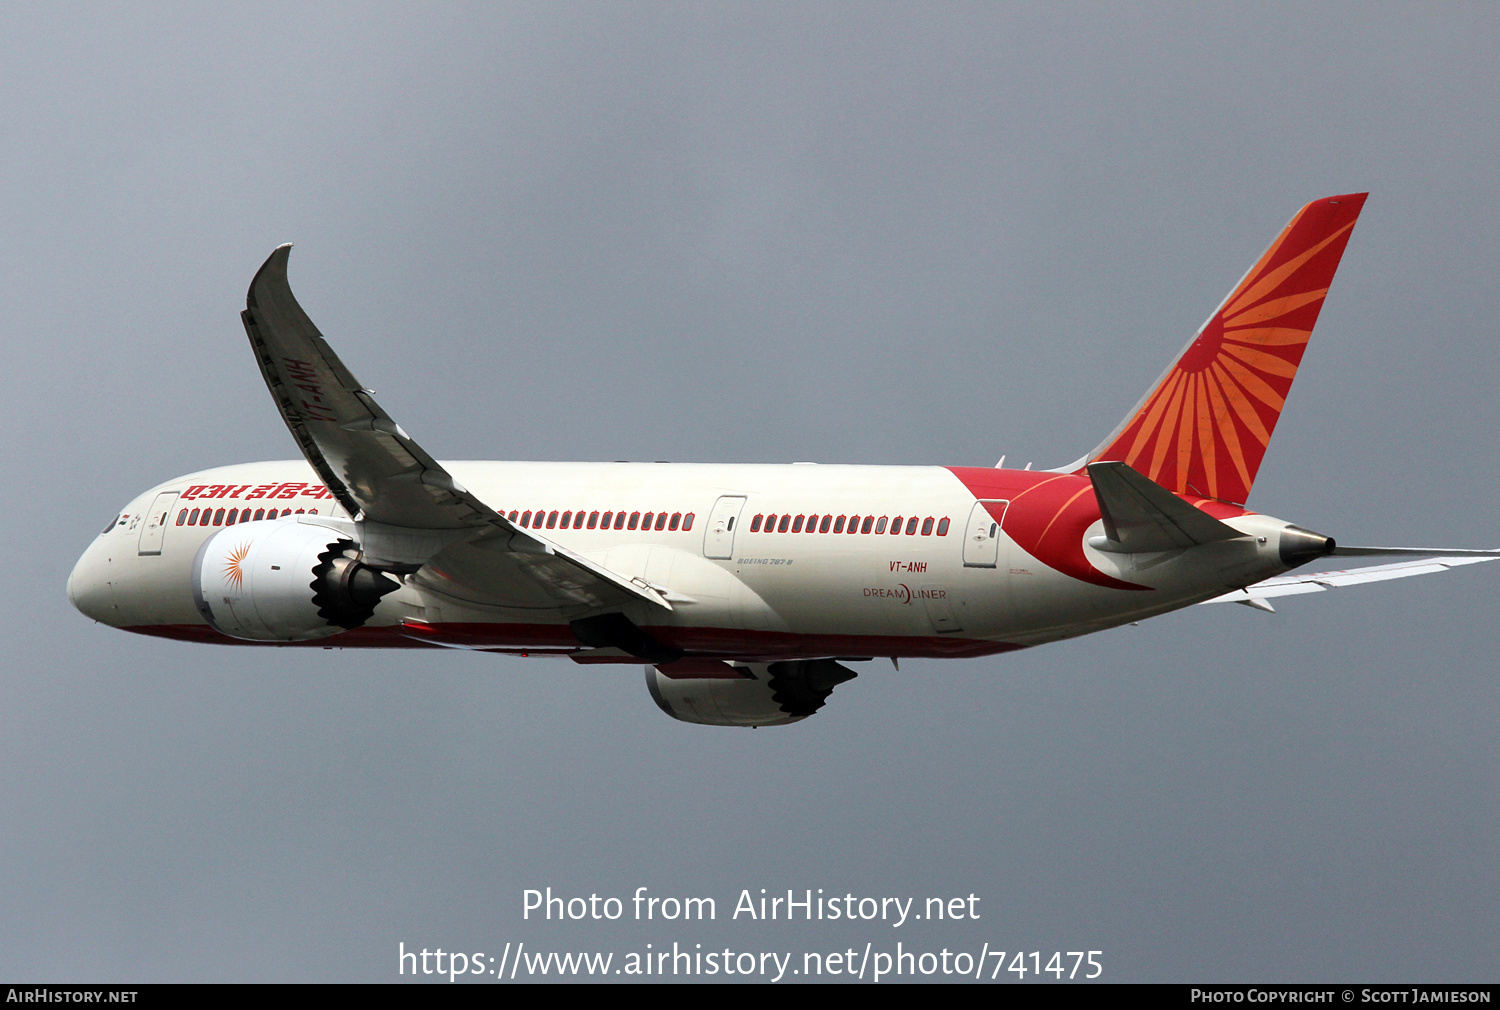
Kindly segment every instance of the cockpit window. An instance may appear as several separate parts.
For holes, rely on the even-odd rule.
[[[114,528],[119,518],[118,515],[111,518],[101,532],[101,536]]]

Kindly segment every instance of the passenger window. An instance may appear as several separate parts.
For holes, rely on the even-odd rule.
[[[764,518],[762,514],[758,514],[753,517],[750,529],[751,532],[760,532]]]
[[[888,517],[880,517],[875,526],[874,532],[877,534],[883,534],[886,530]],[[867,527],[869,521],[867,517],[866,523]]]
[[[933,517],[928,517],[922,522],[921,533],[924,536],[930,536],[932,532],[935,521]]]
[[[820,521],[819,532],[821,533],[825,533],[829,532],[832,520],[832,516],[828,515],[824,515]],[[840,524],[842,523],[842,519],[840,519]]]
[[[899,534],[904,521],[904,517],[898,516],[891,523],[890,532],[893,536]]]
[[[690,531],[692,527],[695,516],[692,512],[685,514],[682,527],[683,531]]]
[[[874,516],[866,516],[861,527],[861,533],[868,534],[871,532]]]
[[[799,514],[795,518],[793,522],[791,531],[795,533],[802,531],[805,517]]]
[[[296,510],[296,514],[304,514],[306,510],[300,508]]]
[[[521,516],[520,525],[524,528],[529,528],[530,521],[532,513],[529,509]]]
[[[551,529],[555,528],[558,516],[558,512],[554,510],[547,515],[546,528]]]
[[[665,527],[668,516],[664,511],[663,513],[658,513],[654,528],[657,530],[661,530]]]
[[[235,525],[238,513],[237,509],[230,509],[227,515],[225,525]]]
[[[668,526],[669,531],[675,531],[679,529],[681,518],[681,513],[674,513],[671,517]]]
[[[598,511],[594,511],[589,514],[587,525],[587,529],[597,529],[600,514]]]
[[[225,513],[225,509],[218,509],[215,514],[213,521],[213,525],[216,526],[222,525]]]
[[[948,532],[950,521],[946,516],[945,518],[940,519],[937,525],[937,536],[946,536]]]
[[[517,521],[518,513],[516,510],[511,510],[508,515],[508,519],[513,522]]]
[[[906,535],[915,535],[918,523],[918,517],[912,517],[907,521]]]
[[[653,513],[649,512],[644,514],[641,527],[644,530],[648,530],[652,528]]]
[[[200,513],[199,509],[196,508],[191,511],[188,525],[197,525]]]
[[[808,517],[806,529],[808,533],[816,532],[819,516],[815,514]]]
[[[561,518],[560,527],[564,529],[570,528],[572,515],[571,510],[563,513]]]
[[[618,512],[615,516],[613,528],[617,530],[621,529],[625,526],[626,516],[624,512]]]
[[[836,520],[833,527],[833,533],[843,533],[846,520],[846,516],[840,515]]]
[[[176,526],[183,526],[189,511],[183,508],[178,515],[176,522]],[[106,532],[115,525],[113,520],[111,520],[110,526],[106,527],[105,532]]]
[[[778,532],[787,532],[791,521],[791,516],[785,514],[780,517],[777,529]]]
[[[772,514],[767,517],[765,525],[765,532],[774,532],[778,516],[776,514]]]
[[[641,513],[637,512],[632,512],[629,517],[627,528],[634,531],[638,527]]]
[[[582,528],[584,524],[585,514],[582,510],[576,512],[573,521],[573,528],[578,529]]]

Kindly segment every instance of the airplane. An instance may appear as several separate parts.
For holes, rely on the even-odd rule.
[[[295,299],[286,276],[290,245],[277,247],[254,276],[241,320],[268,388],[304,459],[220,466],[174,478],[138,494],[87,548],[68,579],[69,598],[89,618],[131,632],[199,643],[358,648],[446,648],[604,664],[644,664],[649,694],[666,714],[688,723],[755,727],[797,723],[818,711],[859,660],[982,657],[1084,635],[1202,603],[1234,602],[1269,611],[1274,598],[1437,572],[1500,558],[1500,551],[1342,546],[1335,539],[1244,506],[1367,193],[1317,199],[1302,207],[1115,430],[1078,461],[1046,471],[996,467],[436,461],[401,428],[343,364]],[[1404,558],[1372,567],[1287,575],[1329,555]]]

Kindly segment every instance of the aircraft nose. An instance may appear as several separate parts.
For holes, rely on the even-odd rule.
[[[83,554],[75,565],[67,581],[68,597],[77,610],[93,620],[107,624],[113,624],[112,616],[117,612],[113,590],[107,577],[106,564],[94,546]]]

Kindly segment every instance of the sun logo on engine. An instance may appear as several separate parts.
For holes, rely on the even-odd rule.
[[[226,557],[224,572],[225,579],[237,591],[242,589],[244,573],[242,563],[248,554],[251,546],[247,543],[237,547]]]

